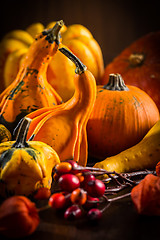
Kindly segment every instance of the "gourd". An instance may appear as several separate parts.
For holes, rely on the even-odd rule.
[[[11,195],[25,195],[27,196],[31,194],[39,188],[42,187],[50,188],[52,181],[52,170],[55,165],[60,162],[59,157],[55,151],[51,147],[46,144],[42,142],[36,141],[26,141],[26,137],[31,120],[32,119],[24,118],[20,126],[17,136],[16,141],[8,141],[0,144],[0,195],[4,197]]]
[[[10,132],[4,125],[0,124],[0,143],[10,141],[12,138],[12,136]]]
[[[61,52],[72,60],[76,66],[75,83],[75,92],[72,98],[66,102],[61,104],[54,107],[42,108],[38,110],[27,115],[27,117],[32,119],[32,121],[28,132],[27,139],[32,139],[44,142],[51,146],[57,153],[59,155],[60,161],[64,161],[70,159],[72,159],[77,162],[81,165],[85,166],[87,162],[88,152],[87,138],[86,131],[86,125],[94,104],[96,96],[96,82],[94,76],[78,58],[68,50],[64,48],[58,48]]]
[[[104,75],[103,75],[101,83],[102,85],[107,83],[109,74],[116,72],[120,73],[125,80],[126,84],[136,86],[143,90],[153,99],[157,106],[160,111],[160,96],[159,92],[160,80],[160,63],[159,59],[160,53],[160,31],[155,32],[149,33],[138,39],[131,44],[127,47],[106,66]]]
[[[7,75],[6,77],[4,76],[5,74],[4,72],[6,61],[9,56],[12,52],[15,52],[21,49],[28,49],[31,44],[32,44],[33,40],[33,39],[30,35],[30,34],[25,31],[19,29],[15,35],[15,31],[13,31],[8,35],[7,33],[4,37],[0,42],[0,77],[1,81],[0,88],[0,94],[6,87],[5,80],[3,79],[6,79],[7,76],[7,81],[8,81],[10,85],[11,81],[8,80],[8,76],[9,74],[7,71]],[[16,71],[16,75],[13,76],[12,81],[14,80],[17,74],[17,72]],[[11,36],[12,34],[12,38]]]
[[[138,143],[145,135],[149,130],[159,119],[159,111],[156,105],[152,99],[143,91],[137,87],[129,85],[125,85],[124,81],[120,74],[110,74],[108,83],[105,85],[97,85],[97,95],[93,110],[88,121],[87,126],[87,131],[89,150],[90,155],[95,157],[99,159],[103,159],[107,157],[112,156],[119,153],[124,150]]]
[[[43,107],[51,106],[59,104],[62,102],[62,99],[49,83],[47,82],[46,75],[47,67],[53,56],[56,52],[58,48],[59,42],[59,30],[63,25],[63,21],[58,21],[52,29],[40,33],[30,47],[15,80],[14,80],[10,86],[1,93],[0,98],[1,103],[0,104],[0,123],[7,127],[12,133],[13,130],[17,125],[21,118],[22,118],[29,113]]]
[[[60,31],[62,37],[61,42],[61,46],[69,49],[73,53],[87,66],[88,70],[92,72],[97,82],[98,83],[102,76],[104,72],[104,65],[102,53],[100,46],[91,33],[87,28],[82,25],[78,24],[74,24],[69,26],[63,25]],[[75,90],[74,81],[74,70],[75,66],[71,61],[59,52],[57,51],[52,60],[48,66],[47,73],[47,80],[61,97],[62,97],[63,101],[67,101],[69,99],[73,96]],[[2,70],[4,73],[4,83],[6,88],[13,80],[15,78],[13,69],[18,69],[23,62],[23,53],[19,59],[19,65],[17,60],[19,53],[18,49],[14,54],[12,53],[8,56],[3,69]],[[34,38],[45,27],[40,23],[35,23],[27,27],[26,32],[30,34]],[[55,22],[50,22],[46,27],[47,29],[52,28],[55,24]],[[13,60],[8,60],[11,58]],[[25,57],[25,50],[24,55]]]
[[[108,171],[115,171],[119,173],[131,172],[134,171],[148,169],[155,169],[156,165],[160,160],[160,119],[148,132],[142,140],[137,144],[130,148],[129,148],[114,156],[107,158],[100,162],[98,162],[93,166],[104,169]]]

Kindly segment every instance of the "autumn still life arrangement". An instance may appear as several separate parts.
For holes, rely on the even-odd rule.
[[[103,213],[113,202],[127,197],[131,199],[138,214],[160,216],[160,121],[159,117],[160,103],[160,59],[160,32],[150,33],[134,42],[110,63],[105,68],[101,48],[89,30],[85,27],[79,24],[67,26],[61,21],[51,22],[45,27],[40,23],[34,23],[23,30],[14,30],[6,34],[0,42],[0,76],[1,80],[0,91],[0,193],[1,200],[0,211],[0,234],[10,238],[20,238],[32,234],[37,228],[40,222],[40,212],[50,208],[62,212],[65,219],[70,220],[87,217],[89,221],[96,221],[103,217]],[[46,205],[39,207],[36,201],[46,200]]]

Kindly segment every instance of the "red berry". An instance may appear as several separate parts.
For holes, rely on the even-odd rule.
[[[39,188],[36,193],[35,192],[34,198],[40,200],[48,199],[50,197],[51,193],[50,189],[43,187],[41,188]]]
[[[66,162],[70,163],[72,166],[72,168],[76,168],[75,169],[79,167],[79,165],[77,164],[78,163],[73,160],[67,160]]]
[[[65,174],[61,176],[60,177],[58,181],[60,187],[63,191],[72,192],[72,191],[80,186],[80,182],[77,176],[76,176],[72,174]]]
[[[102,217],[102,213],[99,209],[95,208],[91,208],[93,209],[90,209],[87,215],[87,216],[89,219],[90,220],[98,220]]]
[[[76,162],[73,160],[68,160],[66,161],[72,165],[72,168],[71,173],[74,174],[78,173],[79,171],[79,167],[80,167],[77,162]]]
[[[56,209],[60,209],[64,207],[66,202],[65,200],[65,196],[61,193],[54,193],[49,199],[48,203],[52,208]]]
[[[72,205],[71,207],[67,208],[64,214],[64,218],[66,219],[73,220],[81,217],[82,213],[82,212],[81,208],[77,205]]]
[[[87,183],[86,189],[89,195],[93,197],[100,197],[104,195],[105,191],[105,185],[101,180],[97,179],[90,181]]]
[[[83,177],[84,175],[84,179],[82,183],[81,184],[81,185],[86,191],[88,184],[88,182],[96,179],[94,175],[92,174],[87,174],[85,175],[84,173]]]
[[[85,203],[87,199],[87,194],[83,189],[79,188],[75,189],[71,194],[71,198],[70,196],[72,203],[81,205],[85,204]]]
[[[92,208],[97,208],[99,204],[99,198],[94,198],[88,195],[87,196],[87,201],[86,202],[83,206],[84,209],[88,210]]]

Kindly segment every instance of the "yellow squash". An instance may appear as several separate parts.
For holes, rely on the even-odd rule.
[[[128,172],[139,170],[150,169],[155,168],[156,164],[160,161],[160,119],[149,131],[145,136],[139,143],[128,149],[114,156],[107,158],[104,160],[95,164],[94,167],[96,167],[104,169],[108,171],[115,171],[119,173]]]

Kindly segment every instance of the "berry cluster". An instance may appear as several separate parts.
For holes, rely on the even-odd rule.
[[[87,168],[79,166],[76,162],[72,160],[67,160],[69,161],[62,162],[56,165],[54,171],[55,169],[54,179],[58,182],[59,191],[51,195],[48,202],[49,206],[55,209],[64,209],[64,219],[75,219],[81,217],[83,213],[87,213],[88,218],[92,220],[93,219],[99,219],[102,215],[102,210],[98,209],[99,204],[105,199],[105,185],[102,180],[97,179],[92,173],[92,171]]]
[[[83,214],[87,214],[89,220],[96,220],[101,218],[104,210],[110,206],[110,203],[126,197],[130,196],[130,190],[127,194],[116,195],[125,188],[134,186],[138,184],[140,180],[146,175],[153,172],[147,170],[135,172],[127,173],[122,173],[120,174],[114,171],[110,172],[106,170],[92,167],[83,167],[79,165],[73,160],[68,160],[60,163],[55,166],[53,176],[55,182],[57,183],[58,191],[57,190],[52,195],[50,190],[46,188],[40,188],[34,196],[34,198],[40,200],[44,199],[48,199],[48,205],[39,209],[39,211],[48,208],[52,208],[56,210],[64,210],[64,219],[75,219],[80,218]],[[103,181],[95,177],[103,175]],[[104,207],[100,209],[100,204],[105,203]],[[110,194],[112,197],[108,198]],[[111,186],[108,184],[111,183]],[[106,178],[104,176],[108,177]]]

